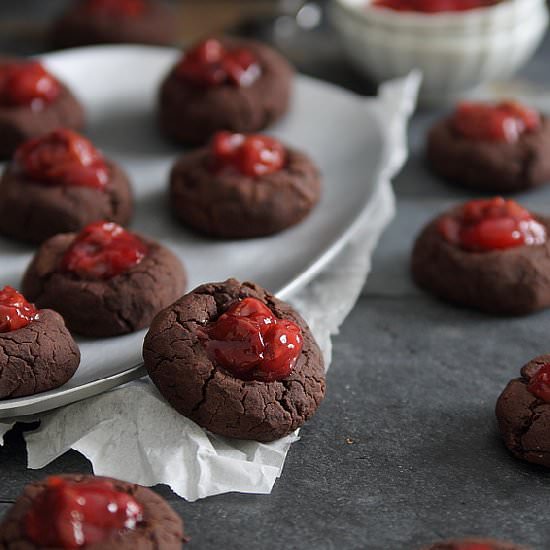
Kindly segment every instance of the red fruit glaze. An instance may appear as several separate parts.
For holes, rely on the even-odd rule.
[[[233,375],[246,380],[255,379],[269,382],[283,379],[289,376],[301,352],[303,344],[301,328],[293,322],[277,318],[268,307],[256,298],[246,298],[237,302],[205,330],[207,335],[206,350],[212,361],[230,371]]]
[[[537,397],[537,398],[550,403],[550,363],[544,363],[533,376],[532,376],[527,385],[527,390]]]
[[[133,530],[143,518],[143,508],[132,496],[125,492],[118,491],[111,482],[103,480],[86,480],[79,483],[52,476],[48,479],[45,490],[36,497],[25,517],[25,527],[28,538],[41,548],[49,547],[73,549],[100,543],[125,530]]]
[[[58,81],[37,61],[23,61],[19,62],[11,62],[4,64],[0,64],[0,106],[15,107],[30,107],[34,110],[40,110],[54,101],[61,94],[61,87]]]
[[[142,0],[86,0],[82,9],[87,13],[98,15],[105,15],[119,17],[136,17],[142,15],[146,10],[146,3]]]
[[[255,177],[271,174],[282,169],[286,161],[286,151],[282,144],[274,138],[262,135],[246,135],[223,131],[215,134],[211,143],[211,153],[213,157],[214,170],[233,169],[246,176]]]
[[[277,321],[273,313],[264,303],[257,299],[253,298],[246,298],[234,304],[227,313],[237,317],[246,317],[258,324],[260,328],[260,332],[263,338],[264,337],[268,329],[276,323]]]
[[[38,317],[38,311],[34,306],[25,299],[23,295],[10,286],[5,286],[0,292],[0,333],[4,333],[23,328]]]
[[[44,136],[27,141],[15,151],[14,162],[27,176],[41,183],[88,187],[99,189],[104,189],[109,179],[109,174],[105,161],[99,152],[87,139],[68,129],[58,129]]]
[[[390,9],[397,11],[430,13],[453,12],[460,12],[490,6],[498,3],[500,0],[374,0],[371,6]]]
[[[61,261],[61,271],[73,273],[82,279],[108,279],[125,272],[141,262],[148,252],[146,244],[136,235],[127,231],[119,225],[109,222],[94,222],[83,229],[81,233],[77,236],[67,250]]]
[[[180,78],[200,87],[213,87],[228,84],[240,87],[247,87],[254,83],[261,74],[261,67],[253,53],[245,48],[226,49],[217,39],[207,39],[188,51],[177,65],[174,73]]]
[[[256,377],[263,380],[268,381],[283,379],[289,375],[292,367],[293,367],[302,348],[302,333],[300,328],[293,322],[280,319],[267,330],[264,338],[265,346],[264,357],[258,366]]]
[[[490,199],[473,200],[466,203],[451,213],[443,215],[437,222],[437,228],[440,235],[451,244],[456,245],[468,251],[479,252],[511,248],[525,245],[530,246],[543,244],[546,240],[546,230],[544,226],[534,219],[528,211],[512,200],[506,200],[501,197]]]
[[[246,377],[249,372],[257,367],[263,357],[264,349],[264,344],[258,323],[246,317],[241,317],[225,313],[210,328],[208,333],[210,340],[207,344],[207,350],[215,362],[238,376]]]
[[[541,121],[540,114],[536,111],[513,101],[506,101],[495,105],[471,102],[463,102],[458,105],[451,119],[451,123],[455,131],[467,139],[483,141],[515,143],[523,133],[533,131],[540,127]]]

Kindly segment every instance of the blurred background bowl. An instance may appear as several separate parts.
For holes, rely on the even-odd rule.
[[[450,101],[470,91],[482,83],[511,76],[530,58],[541,41],[548,25],[548,14],[545,0],[506,0],[493,6],[463,12],[434,14],[403,12],[373,7],[366,0],[333,0],[330,12],[333,24],[342,38],[343,46],[353,64],[368,77],[380,81],[403,75],[416,68],[423,72],[421,98],[426,102],[437,103]]]

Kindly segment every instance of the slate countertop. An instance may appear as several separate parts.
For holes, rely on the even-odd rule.
[[[398,201],[396,218],[384,235],[375,256],[373,270],[357,305],[334,340],[334,360],[328,375],[329,393],[317,416],[301,431],[301,440],[292,446],[282,476],[269,496],[227,494],[192,503],[180,500],[166,488],[158,489],[182,516],[193,541],[188,548],[215,549],[264,548],[414,550],[438,538],[471,535],[499,537],[544,550],[550,548],[550,529],[547,516],[550,473],[512,458],[500,442],[494,417],[494,402],[508,380],[518,375],[519,367],[534,356],[550,351],[550,311],[519,319],[494,318],[440,304],[413,287],[407,271],[413,236],[432,216],[453,203],[471,198],[472,194],[437,181],[424,167],[422,152],[425,130],[442,111],[417,112],[410,127],[411,158],[394,183]],[[5,446],[0,449],[0,513],[7,509],[27,482],[56,472],[90,472],[89,463],[77,452],[69,452],[42,471],[26,471],[22,434],[19,428],[7,436]],[[302,64],[309,72],[367,94],[373,87],[352,71],[335,49]],[[17,11],[39,19],[63,2],[18,1],[0,4],[0,27]],[[539,51],[520,76],[541,86],[549,85],[550,36]],[[550,189],[542,189],[515,196],[523,203],[541,212],[550,212]],[[0,50],[23,51],[27,48],[0,34]]]

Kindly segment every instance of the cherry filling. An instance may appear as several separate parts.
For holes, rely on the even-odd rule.
[[[541,118],[538,112],[514,101],[505,101],[495,105],[472,102],[463,102],[458,105],[451,119],[452,126],[455,131],[467,139],[482,141],[516,143],[523,133],[534,131],[540,127]]]
[[[47,184],[59,184],[69,186],[80,186],[103,190],[109,180],[108,168],[101,154],[87,139],[68,129],[58,129],[44,136],[27,141],[15,151],[14,161],[16,165],[22,172],[36,181]]]
[[[546,242],[546,228],[534,218],[528,211],[512,200],[506,200],[501,197],[490,199],[473,200],[466,203],[456,210],[439,218],[437,225],[437,229],[440,235],[450,243],[472,252],[484,252],[493,250],[506,249],[525,245],[530,246],[540,245]]]
[[[25,526],[27,537],[41,548],[49,547],[73,549],[100,543],[126,530],[134,530],[143,519],[143,508],[132,496],[125,492],[117,490],[111,482],[104,480],[86,480],[79,483],[53,476],[47,479],[46,488],[34,500],[25,517]]]
[[[375,0],[372,4],[375,7],[381,7],[398,11],[430,13],[451,12],[457,12],[470,10],[490,6],[498,3],[500,0]]]
[[[528,391],[533,394],[537,398],[550,403],[550,363],[544,363],[531,378],[528,383],[527,386]]]
[[[213,323],[206,327],[207,340],[205,345],[209,358],[215,363],[230,371],[234,376],[246,380],[254,379],[269,382],[286,378],[290,375],[302,350],[303,342],[301,328],[293,322],[277,318],[269,308],[256,298],[245,298],[232,306]]]
[[[86,226],[74,240],[65,253],[61,261],[61,271],[72,273],[83,279],[108,279],[125,272],[141,262],[147,254],[148,250],[146,244],[136,235],[127,231],[117,224],[109,222],[96,222]]]
[[[119,17],[136,17],[142,15],[146,10],[146,3],[142,0],[86,0],[83,7],[83,10],[88,13],[96,15],[105,15]]]
[[[27,106],[34,110],[39,110],[51,103],[61,94],[61,87],[58,81],[37,61],[24,61],[20,62],[11,62],[4,64],[0,64],[0,106],[19,107]]]
[[[211,143],[211,154],[213,158],[213,170],[233,169],[246,176],[256,177],[273,173],[282,169],[286,161],[286,151],[282,144],[274,138],[262,135],[250,135],[246,136],[242,134],[223,131],[215,134]]]
[[[175,68],[175,74],[180,78],[200,87],[213,87],[228,84],[239,87],[247,87],[254,83],[261,74],[261,67],[255,55],[249,50],[245,48],[235,48],[229,49],[222,45],[220,41],[215,39],[207,39],[188,51]]]
[[[10,332],[27,326],[32,321],[38,318],[38,311],[34,306],[25,299],[23,295],[10,286],[5,286],[0,292],[0,333]]]

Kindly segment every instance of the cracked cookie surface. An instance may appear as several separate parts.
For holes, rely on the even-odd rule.
[[[85,546],[89,550],[180,550],[182,542],[186,541],[182,521],[164,499],[149,489],[138,485],[110,478],[81,475],[64,475],[59,477],[73,481],[78,482],[94,479],[111,481],[116,489],[132,496],[143,506],[143,520],[135,530],[122,532],[101,543]],[[45,488],[46,484],[45,480],[28,484],[20,496],[9,510],[0,525],[0,550],[33,550],[39,548],[27,538],[24,531],[24,519],[33,501]],[[59,550],[52,547],[50,550]]]
[[[162,130],[169,138],[182,143],[192,145],[203,145],[217,130],[226,130],[236,132],[253,132],[264,129],[285,114],[289,107],[292,88],[293,70],[287,61],[273,49],[256,41],[229,39],[225,38],[220,40],[224,47],[233,48],[244,48],[252,52],[263,70],[261,75],[252,85],[241,87],[223,85],[206,89],[186,82],[177,77],[174,67],[162,84],[159,96],[159,123]]]
[[[522,367],[521,372],[521,377],[510,381],[498,399],[496,406],[496,414],[500,432],[507,448],[518,458],[550,468],[550,403],[546,402],[532,394],[527,388],[529,381],[543,364],[550,362],[550,354],[537,357]]]
[[[324,363],[320,350],[304,320],[288,305],[253,283],[241,283],[231,279],[222,283],[211,283],[200,286],[157,315],[144,341],[144,359],[149,375],[162,394],[177,411],[214,433],[230,437],[267,442],[283,437],[300,427],[314,414],[325,394],[325,380]],[[247,381],[235,377],[227,371],[211,362],[200,337],[203,327],[217,318],[238,300],[247,297],[257,298],[270,308],[278,318],[290,320],[299,325],[303,335],[303,348],[291,375],[284,380],[267,383],[255,380]]]
[[[483,191],[505,193],[528,189],[546,183],[550,180],[550,118],[543,117],[541,126],[538,130],[522,134],[518,141],[514,143],[478,141],[470,140],[457,135],[453,129],[450,119],[446,119],[436,124],[429,132],[427,143],[427,156],[430,167],[436,174],[453,183]]]
[[[173,167],[170,180],[170,198],[173,212],[182,223],[202,233],[221,238],[249,238],[273,234],[298,223],[306,217],[319,201],[321,190],[319,171],[304,153],[286,148],[287,158],[285,166],[276,172],[258,177],[245,176],[238,173],[225,172],[213,173],[210,166],[211,157],[209,149],[205,148],[185,155]]]
[[[0,333],[0,398],[4,399],[31,395],[49,390],[60,386],[69,380],[74,374],[80,362],[80,351],[66,327],[62,317],[54,311],[45,309],[39,311],[39,316],[24,327],[10,332]]]
[[[125,334],[147,327],[156,314],[179,297],[186,290],[186,273],[179,259],[169,250],[155,241],[142,237],[143,242],[148,246],[148,252],[142,261],[125,272],[106,280],[86,280],[61,271],[59,267],[63,256],[77,234],[60,234],[43,243],[25,273],[22,285],[24,294],[39,307],[48,307],[61,313],[71,331],[89,337],[104,337]]]
[[[424,228],[417,238],[412,252],[411,267],[413,279],[422,288],[444,300],[494,314],[517,315],[527,314],[550,306],[550,239],[541,245],[520,247],[479,253],[466,251],[447,242],[436,229],[439,216]],[[534,215],[535,219],[539,222],[550,232],[550,218]]]
[[[107,162],[109,173],[109,181],[103,190],[79,186],[54,185],[37,182],[21,173],[10,163],[0,181],[0,233],[9,237],[32,243],[40,243],[57,234],[79,231],[89,223],[99,220],[112,221],[125,226],[132,216],[133,206],[132,192],[128,178],[122,169],[112,162]]]

